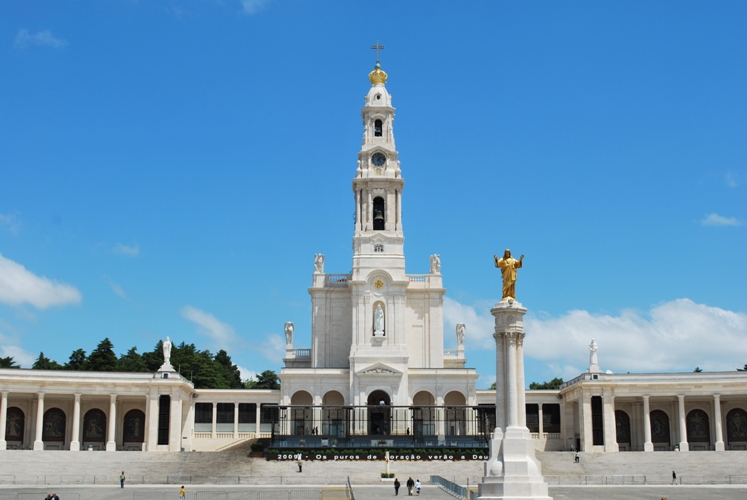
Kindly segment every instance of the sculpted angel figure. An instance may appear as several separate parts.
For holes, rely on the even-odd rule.
[[[315,272],[318,273],[324,273],[324,267],[325,255],[323,254],[315,254],[314,260]]]
[[[466,327],[464,323],[458,323],[456,326],[456,332],[458,343],[459,346],[463,346],[466,331]]]
[[[500,259],[494,254],[495,267],[501,269],[503,281],[502,296],[503,294],[502,300],[515,299],[515,284],[517,277],[517,269],[523,267],[523,261],[524,255],[521,255],[519,261],[513,258],[509,249],[506,249],[502,258]]]
[[[436,254],[430,256],[430,273],[432,274],[436,274],[440,273],[441,270],[440,255]]]
[[[294,331],[294,323],[292,322],[286,322],[284,326],[284,329],[286,341],[287,346],[292,346],[293,337]]]

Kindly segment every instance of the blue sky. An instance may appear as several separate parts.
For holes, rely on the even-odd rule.
[[[405,182],[403,213],[408,273],[427,273],[429,254],[440,253],[446,288],[446,348],[455,345],[454,323],[467,323],[467,357],[487,387],[494,371],[489,307],[500,298],[500,274],[491,257],[506,248],[527,256],[517,284],[518,299],[527,307],[527,381],[574,376],[588,366],[588,342],[597,339],[601,368],[616,371],[732,370],[747,363],[747,23],[745,2],[353,2],[273,0],[174,1],[29,1],[0,2],[0,317],[0,356],[12,355],[27,367],[40,351],[62,363],[76,347],[89,351],[108,336],[119,354],[134,346],[148,351],[164,336],[215,351],[224,347],[246,374],[281,367],[283,322],[296,322],[296,347],[310,346],[310,287],[314,253],[326,253],[326,272],[349,272],[354,209],[351,185],[362,134],[360,111],[375,58],[370,46],[378,40],[387,47],[380,56],[397,112],[394,129]]]

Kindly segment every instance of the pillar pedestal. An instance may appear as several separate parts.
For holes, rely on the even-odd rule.
[[[524,335],[522,318],[526,311],[520,303],[514,300],[499,302],[490,312],[495,318],[496,362],[496,428],[489,444],[490,457],[484,468],[484,476],[478,487],[479,498],[487,500],[497,499],[506,500],[531,499],[552,500],[548,495],[548,487],[541,473],[541,465],[535,456],[535,446],[531,434],[521,418],[525,411],[518,406],[524,401],[523,370],[523,350]]]

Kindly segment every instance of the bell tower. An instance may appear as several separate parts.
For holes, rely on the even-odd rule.
[[[402,223],[402,192],[404,186],[393,133],[394,110],[390,96],[385,86],[388,76],[377,61],[375,68],[368,76],[372,85],[365,98],[365,104],[362,110],[363,138],[361,149],[358,154],[357,170],[353,183],[356,219],[353,247],[353,280],[365,280],[369,273],[376,269],[386,269],[393,279],[404,280],[405,265],[403,249],[404,239]]]

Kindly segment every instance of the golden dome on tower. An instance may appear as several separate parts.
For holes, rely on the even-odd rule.
[[[369,79],[372,84],[385,84],[388,77],[387,73],[382,70],[379,63],[377,61],[376,65],[375,70],[369,74]]]

